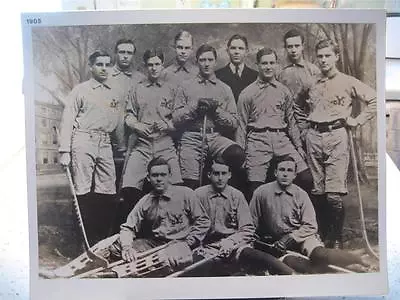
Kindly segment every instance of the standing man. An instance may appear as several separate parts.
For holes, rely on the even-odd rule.
[[[246,266],[250,265],[254,268],[264,270],[268,269],[270,273],[274,274],[291,275],[293,271],[277,259],[266,253],[261,252],[252,248],[251,245],[254,240],[254,227],[248,204],[242,192],[234,188],[228,184],[231,174],[229,167],[222,161],[213,161],[208,176],[211,184],[197,188],[195,193],[211,222],[211,225],[203,242],[204,248],[201,249],[205,257],[214,253],[219,252],[222,257],[227,258],[232,262],[236,259],[241,265]],[[212,276],[216,274],[208,274]]]
[[[68,96],[61,121],[60,145],[59,151],[61,155],[60,162],[66,168],[71,164],[75,188],[89,242],[91,245],[107,236],[109,232],[112,220],[110,211],[114,210],[114,196],[116,192],[115,183],[115,170],[110,135],[115,129],[120,121],[121,110],[123,106],[122,96],[107,83],[108,71],[111,67],[111,56],[103,51],[95,51],[89,58],[89,64],[92,78],[87,81],[76,86]]]
[[[298,165],[299,170],[298,179],[302,184],[307,184],[308,181],[312,181],[311,177],[306,173],[308,168],[304,160],[305,156],[300,137],[300,133],[294,117],[293,102],[292,95],[288,88],[275,79],[275,74],[277,66],[277,56],[275,51],[269,48],[264,48],[259,50],[256,57],[259,70],[259,76],[256,82],[253,83],[243,90],[239,97],[238,107],[238,111],[240,119],[240,125],[237,131],[237,142],[246,150],[246,160],[245,164],[250,184],[250,197],[254,190],[266,181],[268,168],[273,157],[287,155],[291,155],[295,160]]]
[[[306,100],[308,97],[308,92],[315,82],[320,73],[318,67],[304,59],[304,36],[296,29],[292,29],[285,34],[283,40],[289,63],[285,66],[277,77],[278,80],[289,88],[294,97],[295,105],[295,117],[298,123],[298,126],[302,135],[306,132],[304,130],[307,126],[306,118],[308,114]]]
[[[181,31],[174,37],[174,45],[176,53],[175,61],[171,65],[164,69],[165,80],[177,86],[181,84],[186,80],[196,76],[198,73],[198,68],[191,61],[191,56],[193,49],[193,38],[191,34],[187,31]]]
[[[135,260],[138,253],[153,248],[171,241],[177,241],[175,255],[172,261],[176,261],[177,257],[186,255],[184,253],[189,253],[191,258],[191,250],[200,245],[206,234],[210,225],[210,221],[201,204],[196,198],[194,193],[190,188],[170,185],[172,168],[165,159],[159,158],[155,158],[150,161],[147,167],[148,171],[148,178],[152,187],[152,191],[141,199],[129,214],[125,223],[121,225],[120,238],[110,248],[112,254],[129,262]]]
[[[227,84],[231,89],[233,93],[236,104],[238,101],[239,95],[243,89],[249,85],[257,79],[258,73],[254,70],[248,67],[244,62],[245,58],[248,53],[248,42],[246,37],[242,35],[236,34],[228,39],[227,47],[227,51],[229,55],[230,61],[226,66],[220,69],[215,72],[218,79]]]
[[[148,74],[147,79],[138,83],[128,97],[127,112],[125,120],[126,125],[137,135],[137,141],[135,146],[127,156],[127,160],[122,184],[124,199],[124,212],[121,216],[120,222],[125,221],[128,214],[143,194],[142,193],[143,185],[146,178],[146,167],[150,160],[156,157],[160,157],[166,160],[170,166],[171,170],[171,183],[176,184],[182,182],[178,158],[171,135],[175,130],[172,120],[172,112],[174,105],[174,90],[172,86],[160,78],[163,69],[164,55],[160,49],[145,50],[143,58]]]
[[[141,80],[145,78],[143,74],[136,70],[134,68],[133,62],[136,51],[136,47],[132,39],[121,39],[116,42],[114,52],[115,50],[115,63],[113,68],[109,79],[119,85],[119,87],[127,91],[131,88],[132,84]]]
[[[344,267],[353,264],[364,264],[360,257],[339,249],[326,249],[317,232],[317,225],[314,208],[306,192],[292,182],[296,176],[296,164],[293,158],[286,156],[278,159],[277,166],[275,171],[276,181],[262,185],[255,191],[250,204],[250,208],[257,234],[263,239],[272,243],[276,251],[284,255],[287,250],[299,251],[310,258],[312,263],[327,265],[331,264]]]
[[[134,55],[136,52],[136,48],[133,41],[130,39],[121,39],[117,41],[114,49],[115,55],[115,63],[108,79],[113,88],[119,90],[127,95],[129,91],[135,84],[146,77],[138,71],[134,70],[133,61]],[[119,158],[124,157],[127,146],[129,136],[131,132],[125,126],[124,122],[120,122],[113,139],[114,153],[115,157]],[[121,111],[121,119],[123,120],[125,116],[125,106]]]
[[[209,155],[213,158],[220,157],[231,167],[233,171],[240,168],[244,160],[244,153],[241,147],[229,139],[220,134],[221,131],[232,130],[236,129],[238,125],[238,119],[235,101],[231,89],[216,77],[214,72],[217,56],[215,48],[209,45],[205,44],[200,46],[196,53],[196,57],[199,68],[199,74],[195,77],[184,82],[178,89],[172,120],[176,128],[182,130],[183,134],[180,140],[180,150],[179,152],[182,175],[185,185],[194,188],[198,187],[201,174],[201,164],[204,164],[204,156]]]
[[[307,119],[309,127],[306,135],[307,157],[313,178],[314,185],[312,193],[320,197],[320,201],[327,201],[329,213],[326,223],[330,226],[326,240],[327,247],[342,247],[342,234],[344,218],[344,209],[342,196],[347,194],[347,174],[349,162],[349,141],[346,127],[355,128],[364,124],[376,115],[376,91],[355,78],[338,71],[336,64],[339,58],[339,48],[332,40],[322,40],[316,46],[317,62],[321,71],[321,76],[310,90],[308,104],[309,114]],[[357,116],[352,114],[353,101],[359,101],[366,104],[366,108]]]
[[[291,29],[284,35],[283,40],[288,59],[288,63],[276,78],[290,89],[294,97],[294,113],[300,132],[304,150],[305,148],[305,137],[308,127],[308,123],[306,119],[309,113],[307,101],[310,88],[316,83],[317,79],[320,75],[320,71],[318,67],[304,59],[304,35],[296,29]],[[322,238],[324,238],[327,230],[325,222],[327,210],[326,202],[313,195],[312,194],[311,199],[316,211],[319,230]],[[307,187],[302,187],[310,196],[312,188],[312,183]]]
[[[245,59],[248,53],[248,42],[245,36],[239,34],[235,34],[228,39],[227,50],[230,60],[230,62],[224,67],[216,71],[216,76],[230,87],[234,96],[236,105],[238,103],[239,95],[242,91],[245,88],[256,80],[258,75],[258,72],[248,67],[244,62]],[[246,171],[242,168],[237,171],[234,177],[231,181],[231,184],[238,188],[246,194],[248,193],[247,178]],[[235,139],[235,131],[233,131],[224,133],[228,138]]]

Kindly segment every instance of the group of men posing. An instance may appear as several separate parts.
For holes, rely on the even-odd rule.
[[[348,128],[358,127],[376,115],[376,92],[355,78],[342,73],[336,67],[340,51],[332,40],[321,40],[316,46],[316,66],[303,58],[304,37],[298,30],[289,30],[283,39],[289,62],[278,74],[278,56],[272,48],[261,48],[256,55],[257,72],[244,63],[248,48],[247,38],[236,33],[227,41],[230,63],[216,72],[217,52],[211,45],[203,44],[195,51],[196,65],[192,64],[193,38],[189,32],[181,31],[175,36],[176,62],[164,69],[164,53],[158,49],[145,50],[143,59],[147,75],[134,71],[132,63],[136,48],[131,40],[118,40],[115,49],[116,64],[112,67],[110,55],[103,51],[96,51],[88,58],[93,78],[76,86],[67,99],[61,125],[61,165],[72,167],[75,187],[90,243],[93,244],[109,235],[114,218],[116,185],[122,197],[116,223],[121,236],[110,248],[110,254],[131,262],[142,251],[170,241],[176,241],[176,257],[171,256],[171,265],[178,261],[183,252],[206,247],[225,257],[245,257],[247,262],[269,266],[271,273],[288,274],[292,270],[267,254],[252,247],[256,236],[271,243],[274,249],[282,253],[289,249],[301,251],[313,261],[343,265],[363,262],[341,249],[344,214],[342,196],[347,193],[346,179],[349,161]],[[120,179],[116,179],[114,157],[125,157]],[[366,108],[357,116],[351,115],[354,100],[365,102]],[[269,170],[274,160],[274,182]],[[200,186],[204,179],[210,184]]]

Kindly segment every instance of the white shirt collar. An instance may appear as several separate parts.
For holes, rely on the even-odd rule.
[[[239,66],[238,72],[240,77],[242,76],[242,73],[244,69],[244,63],[241,63]],[[236,68],[234,64],[230,63],[229,62],[229,66],[233,74],[237,73],[236,72]]]

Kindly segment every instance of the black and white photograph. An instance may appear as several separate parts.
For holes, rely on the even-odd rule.
[[[215,279],[213,285],[229,292],[218,296],[291,296],[383,293],[386,283],[384,171],[381,124],[383,72],[379,66],[383,53],[381,11],[363,15],[347,11],[325,12],[308,10],[283,16],[266,10],[256,13],[244,10],[205,12],[193,11],[160,11],[160,18],[154,18],[156,12],[100,12],[23,16],[26,70],[24,87],[27,110],[27,134],[31,256],[34,267],[30,272],[42,286],[78,284],[81,288],[93,289],[92,284],[130,284],[129,279],[163,278],[164,294],[142,289],[125,294],[129,299],[195,296],[195,290],[184,292],[168,291],[168,285],[190,290],[182,280],[191,278],[190,284],[206,289],[208,280]],[[225,279],[234,279],[236,285],[252,283],[259,291],[233,293],[236,289]],[[314,286],[323,285],[327,290],[290,289],[289,280]],[[197,298],[210,297],[210,292],[198,291]],[[376,288],[365,286],[369,279],[376,283]]]

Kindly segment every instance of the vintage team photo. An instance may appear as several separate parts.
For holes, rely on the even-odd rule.
[[[69,26],[44,26],[31,28],[35,108],[37,208],[39,271],[40,278],[111,278],[261,276],[372,273],[379,272],[378,187],[376,24],[288,23],[231,23],[210,24],[156,24]]]

